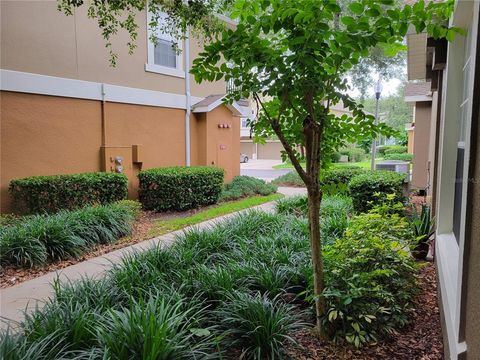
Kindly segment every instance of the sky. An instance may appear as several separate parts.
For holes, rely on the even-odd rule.
[[[383,88],[381,95],[381,97],[385,97],[396,93],[398,86],[403,82],[399,79],[394,78],[386,82],[382,82]],[[354,98],[358,98],[360,95],[359,91],[355,89],[348,91],[348,94]],[[373,86],[368,92],[367,96],[374,97],[374,91]]]

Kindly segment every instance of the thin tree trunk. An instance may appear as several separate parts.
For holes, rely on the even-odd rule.
[[[319,170],[320,172],[320,152],[322,135],[320,126],[307,117],[304,123],[305,146],[306,158],[306,167],[307,177],[309,181],[306,183],[308,196],[308,214],[310,237],[312,257],[316,319],[316,324],[321,338],[326,338],[325,332],[321,324],[321,320],[326,311],[326,307],[325,300],[323,296],[324,284],[324,276],[322,252],[320,224],[320,209],[322,194],[320,187]]]
[[[313,275],[315,300],[316,318],[316,324],[322,338],[325,335],[321,324],[321,319],[325,313],[325,300],[323,296],[324,284],[324,276],[321,240],[320,223],[320,207],[322,194],[317,184],[312,186],[307,189],[308,193],[308,214],[310,237],[312,256]]]

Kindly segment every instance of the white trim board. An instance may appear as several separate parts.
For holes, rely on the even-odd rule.
[[[242,108],[238,103],[234,101],[232,104],[226,103],[223,102],[223,98],[224,99],[226,95],[225,95],[208,105],[209,106],[194,107],[192,111],[194,113],[199,113],[210,112],[214,109],[219,106],[224,105],[232,112],[234,116],[245,117],[249,117],[243,113]]]
[[[415,95],[411,96],[405,96],[405,102],[409,103],[422,102],[431,102],[433,98],[431,97],[433,96],[425,95]]]
[[[0,69],[0,90],[27,93],[74,98],[94,100],[102,100],[113,102],[181,109],[186,109],[186,96],[181,94],[176,94],[130,87],[73,79],[50,76]],[[192,103],[196,103],[202,100],[202,98],[192,97]]]

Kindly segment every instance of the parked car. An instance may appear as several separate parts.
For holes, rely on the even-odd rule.
[[[240,153],[240,163],[247,163],[249,159],[247,155],[242,153]]]

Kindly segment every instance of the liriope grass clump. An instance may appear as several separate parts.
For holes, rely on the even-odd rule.
[[[333,195],[331,196],[324,196],[321,205],[321,219],[320,223],[321,227],[322,242],[326,244],[331,244],[338,238],[342,236],[349,224],[349,220],[353,210],[352,200],[349,196],[341,195]],[[276,211],[281,214],[293,215],[299,217],[307,217],[308,213],[308,204],[306,196],[294,196],[281,199],[276,202]]]
[[[0,233],[0,264],[27,267],[31,267],[55,261],[78,257],[83,253],[96,244],[108,244],[130,233],[133,219],[136,215],[138,208],[130,200],[117,203],[87,207],[72,211],[63,210],[55,214],[46,214],[29,216],[22,220],[17,221],[10,226],[3,227]]]

